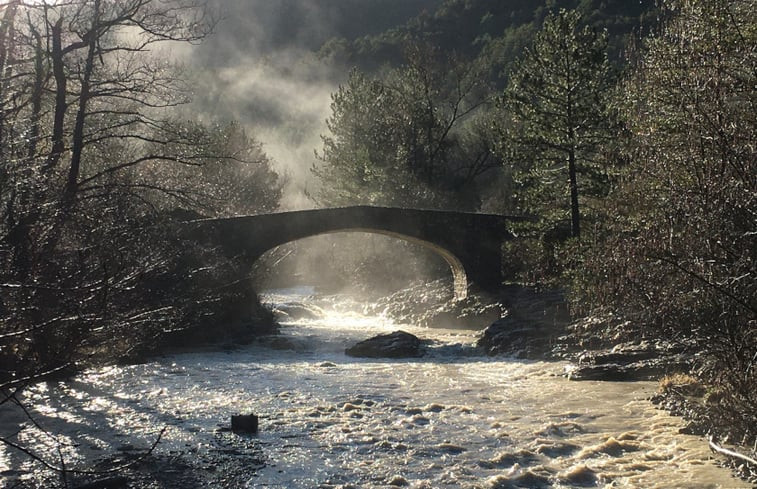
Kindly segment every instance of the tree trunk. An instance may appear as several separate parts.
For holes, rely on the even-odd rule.
[[[54,167],[58,162],[65,149],[64,142],[64,127],[65,113],[67,108],[66,97],[66,88],[67,82],[64,65],[62,42],[62,30],[63,18],[61,17],[52,27],[51,31],[52,43],[52,50],[51,57],[53,68],[53,73],[56,85],[55,92],[55,105],[53,121],[52,146],[45,165],[48,169]]]
[[[570,183],[571,205],[571,236],[575,238],[580,237],[580,218],[578,194],[577,177],[575,154],[575,149],[570,147],[569,154],[569,164],[568,166]]]
[[[14,25],[18,4],[18,0],[9,3],[6,7],[0,26],[0,77],[3,77],[0,81],[0,157],[5,153],[4,149],[7,145],[5,138],[5,117],[6,109],[4,103],[6,89],[7,89],[11,66],[11,57],[13,49],[14,35]]]
[[[28,166],[31,167],[31,164],[36,156],[40,130],[40,124],[42,104],[42,98],[45,78],[44,71],[44,58],[45,54],[40,34],[33,28],[32,33],[35,39],[35,74],[34,87],[32,93],[32,111],[30,117],[30,131],[27,146],[27,152]]]
[[[70,198],[76,193],[80,168],[82,154],[84,145],[84,127],[87,110],[87,106],[90,96],[90,85],[91,77],[94,67],[94,61],[97,50],[100,9],[100,0],[95,0],[94,5],[94,10],[92,22],[92,27],[89,33],[86,62],[82,76],[81,89],[79,97],[79,102],[73,134],[72,147],[72,154],[66,189],[66,193]]]

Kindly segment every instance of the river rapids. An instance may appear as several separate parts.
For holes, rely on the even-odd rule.
[[[678,433],[684,422],[659,410],[647,400],[657,388],[653,382],[570,382],[562,375],[567,364],[485,357],[474,347],[477,331],[421,328],[393,322],[382,315],[363,315],[363,305],[342,298],[309,296],[307,291],[268,294],[269,303],[306,303],[307,314],[282,318],[282,335],[268,342],[222,350],[176,354],[138,365],[110,367],[86,372],[69,381],[41,383],[24,393],[34,421],[8,403],[0,407],[0,434],[28,447],[51,464],[130,473],[139,481],[128,487],[369,488],[561,488],[586,487],[691,488],[749,488],[718,465],[702,438]],[[403,329],[427,341],[425,356],[416,359],[386,360],[349,358],[343,348],[374,335]],[[10,446],[0,446],[0,487],[40,487],[61,480]],[[228,431],[230,415],[251,412],[260,415],[260,433],[242,436]],[[97,475],[71,475],[85,481],[114,474],[105,471]],[[136,466],[150,463],[159,468],[150,474]],[[161,441],[148,453],[162,429]]]

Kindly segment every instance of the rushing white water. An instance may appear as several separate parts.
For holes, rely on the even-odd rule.
[[[247,459],[249,473],[241,486],[265,488],[362,488],[404,486],[418,488],[531,488],[552,487],[727,488],[750,487],[716,464],[703,439],[677,433],[683,422],[656,409],[646,400],[657,387],[652,383],[570,382],[561,375],[565,364],[483,357],[474,350],[475,331],[422,329],[352,312],[342,302],[340,307],[323,303],[323,317],[285,323],[279,350],[260,344],[227,351],[179,354],[141,365],[107,368],[87,373],[66,384],[37,386],[31,393],[41,422],[63,433],[72,446],[63,450],[68,460],[91,461],[109,451],[149,446],[161,427],[168,427],[155,453],[193,455],[200,465],[228,445],[227,456]],[[344,355],[343,348],[368,337],[400,328],[432,341],[424,358],[401,360],[354,359]],[[226,432],[218,426],[227,425],[231,413],[254,412],[261,416],[259,435],[247,437]],[[31,477],[31,462],[0,447],[0,473],[13,478]],[[44,454],[45,437],[27,422],[17,439],[34,444]],[[213,467],[204,467],[215,481],[221,480]],[[268,299],[278,302],[286,298],[272,295]]]

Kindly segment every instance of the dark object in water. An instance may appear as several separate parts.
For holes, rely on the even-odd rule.
[[[126,488],[128,484],[128,480],[125,477],[119,476],[99,480],[82,485],[78,485],[76,489],[117,489]]]
[[[258,433],[258,416],[254,414],[249,414],[247,415],[231,415],[231,425],[232,431],[236,432],[249,433]]]

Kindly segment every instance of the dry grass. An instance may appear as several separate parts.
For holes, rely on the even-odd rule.
[[[700,380],[690,374],[678,372],[673,374],[667,375],[660,380],[659,385],[658,392],[662,394],[672,391],[675,391],[681,394],[700,397],[704,394],[706,389]]]

